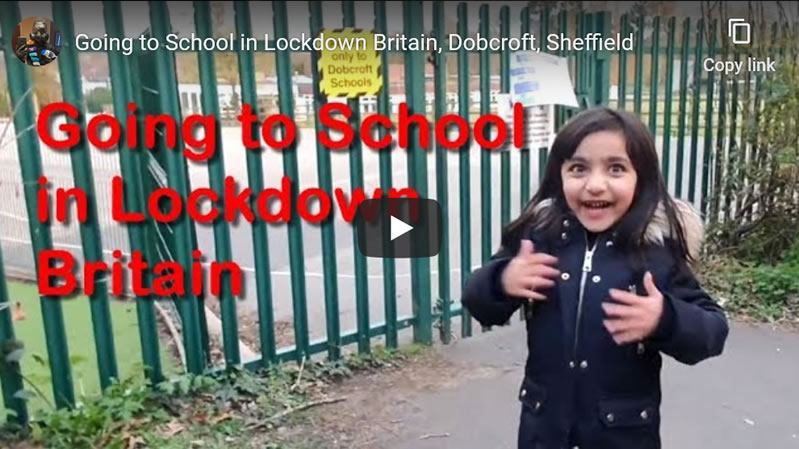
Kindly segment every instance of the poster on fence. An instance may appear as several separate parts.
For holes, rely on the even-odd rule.
[[[349,44],[334,46],[332,50],[326,47],[320,51],[320,58],[318,63],[320,91],[328,97],[337,97],[356,98],[362,96],[373,96],[378,94],[382,88],[383,80],[380,55],[375,49],[375,31],[350,28],[324,30],[320,36],[327,40]]]
[[[525,107],[525,122],[523,127],[524,133],[523,148],[532,149],[536,149],[550,146],[555,137],[554,128],[554,105],[538,105]],[[506,139],[507,144],[500,150],[507,151],[512,147],[513,137],[513,103],[511,94],[497,94],[496,98],[498,116],[502,118],[506,123],[509,134]]]
[[[532,51],[518,51],[511,54],[510,71],[510,84],[512,101],[521,103],[526,107],[553,105],[560,105],[572,107],[578,107],[578,103],[570,77],[567,58],[549,54]]]

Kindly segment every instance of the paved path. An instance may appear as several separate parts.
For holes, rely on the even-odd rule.
[[[664,448],[705,449],[799,448],[799,334],[734,323],[723,355],[692,367],[679,364],[669,357],[664,358],[662,422],[661,430]],[[461,341],[441,351],[447,359],[472,366],[492,367],[493,376],[478,376],[453,388],[408,397],[410,414],[403,418],[403,430],[398,437],[384,443],[383,447],[394,449],[458,448],[515,449],[519,407],[516,395],[523,371],[523,362],[526,355],[523,326],[514,325]]]

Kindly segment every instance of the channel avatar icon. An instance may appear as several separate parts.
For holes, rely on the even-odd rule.
[[[40,17],[29,17],[20,22],[15,29],[12,37],[14,52],[17,57],[23,62],[31,66],[44,66],[55,60],[60,52],[62,44],[62,35],[56,26],[51,20]]]

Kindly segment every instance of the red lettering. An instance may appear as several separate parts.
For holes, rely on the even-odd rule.
[[[514,104],[513,123],[513,132],[514,146],[520,149],[524,146],[524,109],[521,103],[518,102]]]
[[[187,210],[190,217],[198,223],[207,223],[212,222],[219,216],[219,211],[216,207],[212,207],[208,213],[204,214],[201,211],[199,204],[203,197],[207,197],[213,203],[218,202],[219,198],[217,194],[213,189],[207,188],[198,188],[189,194],[187,205]]]
[[[495,149],[501,147],[507,136],[507,125],[499,116],[492,114],[486,114],[477,119],[474,132],[476,141],[481,147],[489,149]],[[493,140],[489,140],[484,136],[485,129],[489,123],[497,127],[497,135]]]
[[[225,180],[225,220],[229,222],[235,222],[240,212],[247,221],[251,222],[255,219],[253,212],[248,203],[252,191],[249,187],[245,189],[240,193],[236,194],[237,187],[234,178],[229,176]]]
[[[229,272],[229,276],[233,278],[228,282],[231,286],[232,294],[235,296],[241,296],[241,283],[242,278],[241,269],[238,264],[229,261],[227,262],[213,262],[211,265],[211,294],[214,296],[220,296],[220,284],[225,271]]]
[[[270,188],[264,190],[257,198],[257,209],[262,219],[270,223],[275,223],[279,221],[286,223],[290,220],[291,214],[291,181],[287,176],[283,176],[281,184],[281,190]],[[269,209],[268,203],[271,196],[276,196],[280,204],[280,208],[278,212],[273,215]]]
[[[94,295],[95,290],[95,276],[96,272],[104,273],[109,269],[106,263],[102,261],[98,261],[96,262],[85,262],[84,267],[84,276],[83,280],[84,284],[84,293],[88,296]]]
[[[121,129],[119,124],[114,117],[104,114],[100,114],[91,119],[88,124],[87,129],[88,139],[90,143],[100,150],[107,150],[113,148],[118,144],[121,134]],[[103,141],[100,137],[100,132],[98,129],[103,125],[107,125],[111,132],[109,138]]]
[[[458,149],[464,145],[467,141],[469,136],[469,126],[465,119],[455,114],[446,114],[437,121],[435,129],[436,139],[441,146],[447,149]],[[447,134],[448,127],[453,124],[458,128],[458,134],[456,139],[452,141],[448,139]]]
[[[126,121],[126,136],[127,144],[128,148],[136,148],[138,144],[138,117],[135,115],[136,111],[136,107],[135,103],[129,103],[127,107],[129,114]]]
[[[39,254],[38,270],[39,270],[39,293],[46,296],[65,296],[71,294],[77,286],[77,282],[72,272],[75,262],[73,257],[69,252],[62,250],[42,250]],[[54,285],[51,281],[60,278],[65,281],[63,285]],[[51,261],[60,261],[64,264],[59,267],[55,267],[51,266]]]
[[[343,132],[343,137],[339,140],[333,140],[325,130],[318,131],[318,138],[325,147],[332,149],[343,149],[348,147],[351,143],[354,137],[355,133],[352,127],[345,121],[336,120],[330,115],[334,112],[339,112],[343,114],[345,118],[350,119],[352,112],[348,105],[341,103],[327,103],[320,108],[319,117],[320,123],[325,127]]]
[[[151,294],[150,289],[144,286],[143,279],[144,281],[143,272],[147,269],[148,265],[142,258],[140,251],[133,251],[131,261],[128,265],[132,272],[132,290],[134,295],[139,296],[148,296]]]
[[[167,114],[161,114],[157,115],[147,115],[145,118],[145,147],[149,149],[154,148],[156,143],[155,140],[157,135],[162,133],[157,131],[158,125],[163,125],[165,129],[163,133],[167,148],[173,148],[176,146],[177,130],[177,126],[174,118]]]
[[[144,214],[137,212],[126,212],[124,208],[124,186],[122,178],[119,176],[114,176],[112,179],[112,219],[118,222],[141,222],[145,220]]]
[[[150,215],[154,220],[165,223],[175,221],[182,211],[182,200],[177,192],[168,188],[157,188],[150,196],[148,202],[148,210]],[[159,203],[162,198],[168,199],[170,204],[164,213],[159,206]]]
[[[297,207],[299,216],[308,222],[313,223],[318,223],[324,221],[329,215],[331,208],[331,200],[325,191],[320,188],[310,188],[305,190],[299,195]],[[316,196],[319,200],[320,211],[316,214],[312,214],[309,209],[308,203],[312,196]]]
[[[293,143],[296,136],[296,125],[288,116],[281,114],[277,114],[267,118],[262,128],[262,136],[266,144],[273,148],[280,150],[284,149]],[[284,132],[281,140],[275,139],[272,132],[276,123],[282,125]]]
[[[203,286],[202,260],[202,252],[198,250],[193,250],[192,254],[195,261],[192,264],[192,292],[195,296],[199,296],[202,294]]]
[[[428,149],[429,143],[430,123],[424,115],[416,113],[408,116],[408,108],[407,104],[403,102],[399,106],[398,129],[399,127],[399,146],[402,148],[408,148],[408,134],[412,125],[415,124],[418,126],[419,134],[419,144],[421,148]]]
[[[39,221],[46,224],[49,220],[49,207],[50,209],[49,196],[47,190],[47,185],[48,181],[45,176],[40,176],[39,179],[40,188],[37,193],[37,213]]]
[[[365,199],[364,193],[362,188],[358,187],[353,190],[351,200],[348,204],[345,194],[339,187],[335,191],[336,199],[343,218],[347,222],[352,222],[355,216],[358,207]],[[382,197],[382,189],[376,187],[372,199],[376,199]]]
[[[59,125],[58,129],[66,133],[67,137],[63,140],[56,140],[50,133],[50,128],[49,123],[51,116],[58,112],[62,112],[72,119],[76,119],[79,115],[78,109],[66,102],[57,102],[45,106],[41,111],[37,121],[37,131],[39,136],[44,144],[56,150],[68,149],[78,144],[80,140],[80,129],[78,125],[70,122]]]
[[[122,257],[122,252],[119,250],[114,250],[112,254],[115,259],[118,259],[113,263],[112,270],[112,291],[113,295],[118,296],[122,296],[123,292],[123,278],[122,263],[119,261]]]
[[[392,187],[389,192],[389,197],[392,198],[406,197],[411,198],[418,198],[419,196],[415,189],[408,187],[402,188],[398,190]]]
[[[181,296],[185,293],[184,273],[182,268],[178,262],[167,261],[156,264],[154,271],[158,276],[154,279],[152,289],[156,296],[166,297],[173,294]]]
[[[257,136],[257,131],[252,125],[257,122],[258,117],[252,113],[252,107],[248,104],[243,104],[242,113],[237,117],[238,121],[242,123],[242,142],[246,149],[258,149],[260,146]]]
[[[67,220],[67,212],[70,196],[75,199],[77,210],[78,221],[82,223],[86,221],[88,213],[88,203],[86,193],[80,188],[75,187],[68,189],[58,188],[56,194],[56,220],[64,224]]]
[[[216,139],[217,135],[216,126],[216,118],[212,115],[203,116],[201,115],[191,115],[186,118],[182,127],[182,133],[183,139],[187,146],[202,149],[201,153],[197,153],[188,147],[184,149],[184,155],[189,159],[193,161],[208,161],[214,156],[216,149]],[[194,129],[198,124],[202,126],[203,134],[202,138],[195,138]]]
[[[392,124],[389,118],[384,115],[378,114],[374,114],[364,119],[360,129],[360,135],[362,140],[369,148],[376,149],[388,148],[391,145],[392,139],[390,132],[392,128]],[[388,131],[380,140],[376,141],[372,138],[372,132],[371,128],[376,124],[380,124]]]

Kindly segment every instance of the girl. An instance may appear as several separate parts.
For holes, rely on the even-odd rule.
[[[728,333],[728,323],[723,309],[700,287],[690,268],[699,252],[703,233],[702,220],[689,204],[670,197],[660,171],[657,152],[647,128],[634,115],[597,107],[576,115],[559,133],[552,146],[541,188],[520,216],[503,231],[501,249],[487,264],[472,273],[464,290],[462,303],[483,326],[504,325],[521,306],[526,317],[528,358],[519,395],[521,411],[518,449],[651,449],[660,448],[661,352],[689,366],[722,353]]]

